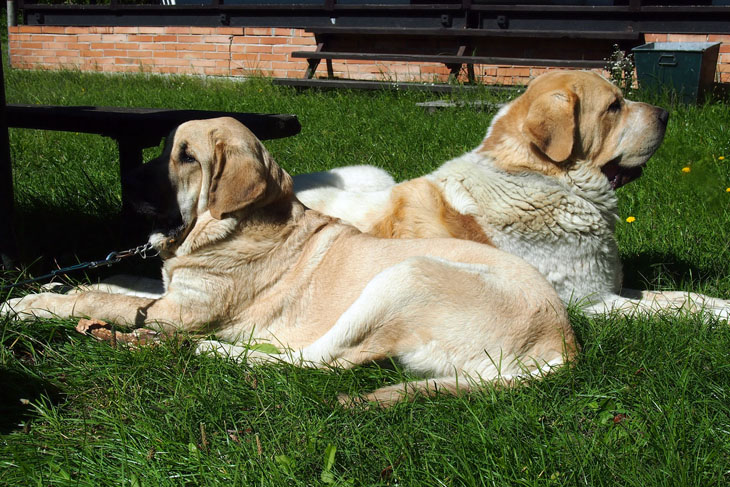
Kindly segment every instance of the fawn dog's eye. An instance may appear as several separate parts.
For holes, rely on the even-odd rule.
[[[620,111],[622,107],[622,103],[620,99],[616,99],[608,108],[607,111],[610,112],[614,113]]]
[[[190,154],[188,150],[187,144],[183,144],[180,149],[180,151],[178,159],[181,163],[192,163],[196,162],[196,161],[195,157]]]

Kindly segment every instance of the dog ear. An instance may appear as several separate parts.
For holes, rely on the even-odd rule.
[[[529,140],[554,162],[562,162],[569,158],[572,152],[575,137],[576,117],[575,112],[577,101],[576,95],[571,92],[559,90],[545,93],[537,97],[530,105],[523,129]]]
[[[228,144],[219,139],[215,144],[213,166],[208,198],[208,208],[214,218],[221,219],[228,214],[250,207],[262,207],[293,195],[293,182],[291,176],[280,167],[260,142],[256,141],[251,148]]]

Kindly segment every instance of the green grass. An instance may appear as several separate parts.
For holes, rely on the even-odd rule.
[[[137,350],[111,347],[75,333],[73,321],[46,320],[23,324],[0,320],[0,485],[390,485],[590,485],[727,485],[730,481],[730,327],[689,316],[624,319],[588,319],[574,311],[571,318],[583,348],[575,366],[516,390],[483,390],[464,397],[439,397],[400,404],[388,410],[344,409],[335,403],[338,393],[355,394],[404,379],[401,370],[366,366],[350,371],[317,371],[284,366],[247,366],[195,355],[183,341]],[[294,174],[349,164],[376,164],[403,179],[420,175],[479,143],[494,112],[462,107],[429,114],[414,105],[436,95],[407,93],[303,92],[275,87],[263,79],[243,82],[176,77],[88,75],[75,72],[51,73],[20,72],[6,69],[6,89],[9,102],[190,108],[298,114],[304,128],[299,136],[265,143],[280,164]],[[673,106],[667,138],[640,180],[619,190],[621,218],[617,232],[629,286],[688,289],[730,299],[729,194],[730,180],[730,109],[720,102],[698,107]],[[88,135],[11,130],[18,233],[22,257],[35,275],[52,267],[105,256],[106,252],[138,244],[117,217],[120,204],[116,148],[110,140]],[[137,261],[111,269],[156,274],[159,263]],[[453,97],[498,100],[499,96],[483,91]],[[0,283],[17,278],[16,272],[0,273]],[[93,271],[87,277],[94,280],[107,271]]]

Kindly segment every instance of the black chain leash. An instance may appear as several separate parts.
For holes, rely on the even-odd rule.
[[[86,262],[67,267],[54,270],[47,274],[31,279],[29,279],[8,285],[0,286],[0,291],[8,290],[17,287],[48,279],[74,271],[85,269],[92,269],[103,266],[110,266],[117,263],[126,258],[138,255],[145,259],[159,255],[159,251],[155,250],[152,244],[149,243],[127,250],[109,253],[106,258],[102,260]]]

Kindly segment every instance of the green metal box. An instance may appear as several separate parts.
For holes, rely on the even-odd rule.
[[[652,42],[632,49],[634,54],[638,81],[640,88],[650,90],[670,89],[678,93],[680,100],[686,103],[695,103],[701,100],[706,92],[713,85],[720,44],[719,42]]]

